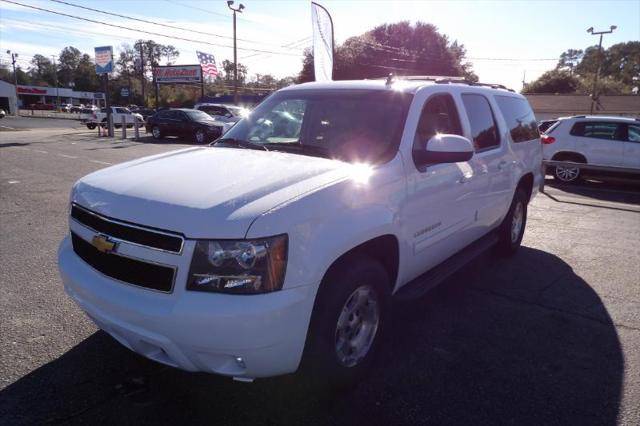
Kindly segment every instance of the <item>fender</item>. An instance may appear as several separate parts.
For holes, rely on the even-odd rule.
[[[331,264],[342,255],[358,245],[377,237],[389,234],[399,237],[399,199],[404,196],[406,189],[401,159],[397,156],[394,160],[373,169],[370,178],[364,183],[360,178],[354,179],[346,178],[291,202],[273,209],[259,216],[252,224],[247,233],[247,238],[257,238],[284,233],[289,235],[289,244],[287,268],[284,287],[289,288],[304,285],[318,285]]]

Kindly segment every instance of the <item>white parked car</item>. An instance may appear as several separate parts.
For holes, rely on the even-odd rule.
[[[562,182],[576,182],[584,175],[597,176],[626,175],[640,175],[640,120],[632,118],[599,116],[577,116],[561,118],[542,136],[544,160],[562,161],[586,164],[587,168],[573,165],[550,167],[548,169],[556,179]],[[591,166],[601,166],[606,167],[601,169],[588,167]]]
[[[124,119],[127,127],[132,127],[135,125],[138,127],[143,127],[145,123],[143,116],[140,114],[131,112],[128,108],[120,107],[111,107],[111,113],[114,127],[118,128],[122,127],[122,120]],[[94,110],[88,118],[83,119],[81,112],[81,121],[85,123],[88,129],[95,129],[99,123],[103,127],[107,127],[107,108],[103,108],[99,110]]]
[[[231,124],[232,126],[234,124],[243,118],[249,115],[250,111],[246,108],[232,105],[209,103],[197,103],[193,108],[202,111],[210,115],[217,121]]]
[[[267,99],[212,146],[191,148],[132,161],[97,171],[79,180],[71,190],[70,231],[59,247],[59,267],[66,292],[101,329],[132,350],[158,362],[186,370],[210,372],[245,380],[295,372],[303,362],[320,378],[333,383],[360,378],[371,365],[388,324],[391,300],[417,298],[469,261],[495,244],[504,255],[514,253],[520,245],[526,224],[527,207],[542,181],[542,148],[534,116],[525,97],[501,88],[424,79],[420,80],[309,83],[280,90]]]

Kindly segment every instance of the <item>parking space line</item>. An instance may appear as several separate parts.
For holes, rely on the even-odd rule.
[[[43,150],[41,150],[33,149],[32,151],[45,154],[48,154],[48,152]]]
[[[97,160],[89,160],[89,161],[97,164],[108,165],[113,165],[113,163],[105,162]]]
[[[80,157],[70,155],[62,154],[57,154],[58,156],[66,158],[75,159],[79,158]]]

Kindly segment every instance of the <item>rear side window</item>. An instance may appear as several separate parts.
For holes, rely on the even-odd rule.
[[[515,143],[533,140],[539,138],[539,134],[535,117],[527,101],[520,98],[505,96],[495,96],[496,101],[510,131],[511,138]]]
[[[492,149],[499,146],[500,141],[497,127],[491,107],[487,98],[481,95],[473,94],[462,94],[463,103],[469,119],[471,127],[472,138],[476,152]]]
[[[630,142],[640,142],[640,126],[638,125],[629,125],[628,128],[628,135],[627,140]]]
[[[570,132],[571,135],[576,136],[609,140],[622,140],[622,129],[620,124],[613,122],[576,122],[573,126]]]

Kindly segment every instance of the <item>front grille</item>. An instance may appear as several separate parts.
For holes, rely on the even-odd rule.
[[[74,204],[71,209],[71,217],[86,226],[98,232],[106,234],[115,238],[156,249],[167,251],[175,253],[180,253],[183,245],[183,238],[179,236],[140,228],[135,225],[126,223],[108,218],[89,211]]]
[[[112,278],[141,287],[167,292],[171,291],[173,286],[175,270],[170,267],[159,265],[124,257],[114,254],[109,254],[98,251],[93,245],[87,242],[72,232],[71,235],[74,252],[89,265],[103,274]]]

